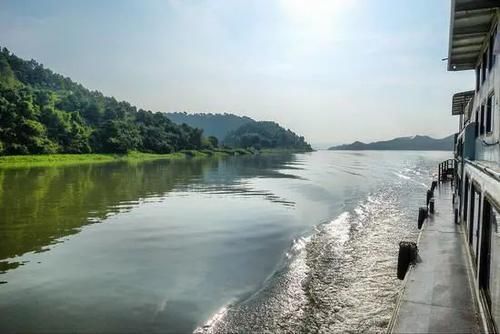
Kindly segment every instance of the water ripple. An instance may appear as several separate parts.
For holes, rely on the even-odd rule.
[[[229,306],[225,306],[223,314],[219,312],[203,327],[197,328],[197,333],[263,332],[281,333],[384,332],[390,318],[400,282],[395,277],[398,242],[403,238],[416,238],[416,230],[409,219],[412,211],[407,201],[413,197],[415,181],[403,178],[409,182],[404,184],[396,182],[369,195],[351,210],[344,212],[330,222],[318,225],[309,236],[295,239],[286,255],[286,263],[266,283],[264,288],[243,302]]]

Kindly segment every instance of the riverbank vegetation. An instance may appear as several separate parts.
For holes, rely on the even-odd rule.
[[[175,124],[162,114],[136,108],[125,101],[118,101],[112,97],[107,97],[96,91],[91,91],[67,78],[55,73],[33,60],[26,62],[3,48],[0,53],[0,154],[9,155],[69,153],[75,154],[98,153],[114,153],[125,154],[131,151],[165,154],[187,149],[191,150],[213,148],[208,138],[203,138],[201,129]]]
[[[160,155],[171,158],[205,156],[217,154],[232,154],[239,149],[254,151],[262,149],[291,149],[308,151],[312,149],[304,139],[272,122],[256,122],[250,119],[242,118],[247,122],[229,134],[223,141],[215,136],[203,136],[203,129],[185,124],[175,124],[163,113],[140,109],[124,101],[118,101],[112,97],[107,97],[97,91],[91,91],[68,78],[55,73],[33,60],[27,61],[18,57],[5,48],[0,49],[0,156],[14,156],[10,158],[2,158],[0,164],[15,162],[19,164],[56,162],[89,161],[106,161],[120,159],[137,159],[156,158]],[[232,148],[236,151],[221,153]],[[54,154],[64,154],[58,158]],[[26,154],[26,158],[18,157]]]
[[[0,156],[0,169],[5,168],[30,167],[41,167],[82,164],[91,163],[106,163],[120,161],[126,161],[131,162],[135,161],[158,160],[178,160],[197,159],[214,157],[218,158],[223,157],[243,155],[258,154],[262,153],[266,154],[273,153],[269,151],[263,152],[244,149],[214,149],[210,150],[184,150],[172,153],[162,154],[146,153],[134,151],[123,154],[108,154],[104,153],[98,154],[55,154],[23,155]]]

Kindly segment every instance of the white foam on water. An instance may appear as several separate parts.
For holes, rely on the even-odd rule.
[[[302,251],[306,248],[307,244],[311,240],[311,236],[306,236],[308,237],[299,237],[294,239],[290,248],[291,249],[285,253],[286,257],[290,259],[291,258],[295,255]]]
[[[262,289],[264,290],[273,284],[276,291],[275,298],[266,302],[270,304],[263,306],[269,311],[273,311],[272,315],[266,314],[274,319],[290,319],[290,317],[300,317],[307,302],[307,297],[303,289],[303,285],[309,271],[307,263],[307,246],[315,235],[298,237],[294,239],[289,249],[285,254],[287,261],[286,266],[286,270],[282,271],[277,284],[274,280],[276,273],[271,276]],[[235,304],[236,300],[228,303],[212,316],[203,326],[196,328],[193,334],[208,334],[224,332],[237,332],[236,328],[227,327],[227,317],[229,312],[234,311],[234,307],[239,308],[243,306]],[[239,301],[244,304],[260,293],[257,292],[245,301]]]
[[[408,180],[412,178],[410,177],[405,175],[397,172],[393,172],[396,176],[400,177],[400,178]]]
[[[222,307],[214,314],[207,321],[203,326],[199,327],[198,327],[194,330],[193,334],[205,334],[212,333],[213,326],[217,323],[222,320],[227,313],[230,305],[232,303],[228,303]]]
[[[364,219],[366,217],[367,213],[366,213],[364,205],[361,204],[361,205],[355,208],[354,211],[360,219]]]
[[[336,218],[329,223],[324,226],[325,231],[329,232],[342,246],[349,238],[349,232],[350,226],[348,221],[351,216],[352,215],[346,211],[342,213]]]
[[[343,212],[329,222],[315,226],[308,237],[296,237],[286,253],[287,265],[285,269],[274,274],[263,288],[250,299],[239,304],[227,305],[209,319],[204,326],[197,328],[196,333],[258,332],[281,333],[298,333],[306,331],[322,333],[345,332],[385,332],[397,293],[398,281],[395,274],[397,258],[397,246],[401,236],[410,237],[408,227],[413,225],[405,222],[401,208],[401,200],[407,201],[415,192],[416,185],[420,182],[403,183],[382,189],[370,194],[351,209]]]

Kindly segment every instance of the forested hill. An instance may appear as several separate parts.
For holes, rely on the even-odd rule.
[[[298,135],[288,129],[285,129],[275,122],[269,121],[261,121],[257,122],[251,122],[243,125],[234,131],[231,132],[224,138],[223,143],[229,146],[246,148],[251,147],[258,149],[269,149],[280,148],[297,150],[310,151],[312,150],[311,146],[305,141],[304,137]]]
[[[256,122],[252,119],[245,116],[240,116],[228,113],[221,114],[205,113],[201,113],[189,114],[185,112],[176,112],[172,113],[166,113],[167,117],[177,124],[182,124],[184,123],[190,126],[203,129],[205,135],[217,137],[219,141],[222,141],[228,133],[235,130],[243,125],[252,122]]]
[[[374,142],[372,143],[364,143],[357,141],[351,144],[336,146],[329,148],[331,150],[445,150],[453,150],[454,137],[453,135],[440,139],[436,139],[426,136],[420,136],[419,135],[412,137],[403,137],[395,138],[391,140]]]
[[[240,147],[311,149],[304,139],[272,122],[256,122],[250,118],[228,114],[218,115],[188,115],[184,113],[168,114],[181,124],[177,124],[169,119],[166,114],[139,109],[126,102],[107,97],[97,91],[91,91],[68,78],[55,73],[33,60],[27,61],[16,56],[4,48],[0,49],[0,155],[60,153],[126,153],[130,151],[137,151],[155,153],[167,153],[187,149],[209,149],[218,146],[219,139],[210,135],[228,138],[225,142],[225,146]],[[203,128],[207,131],[208,138],[203,137]]]
[[[0,154],[84,153],[96,152],[125,153],[132,150],[156,153],[167,153],[183,149],[197,149],[209,146],[214,142],[202,139],[202,130],[193,128],[187,125],[178,125],[169,120],[164,114],[138,109],[126,102],[120,101],[96,91],[91,91],[67,78],[55,73],[33,60],[27,61],[19,58],[2,47],[0,53]]]

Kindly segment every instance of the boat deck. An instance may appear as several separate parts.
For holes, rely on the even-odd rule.
[[[480,333],[478,307],[469,280],[472,271],[460,225],[454,225],[454,218],[452,206],[452,189],[450,183],[443,183],[434,190],[435,203],[435,214],[426,219],[418,244],[420,258],[418,263],[410,268],[406,276],[404,287],[395,315],[393,332],[398,333]]]

